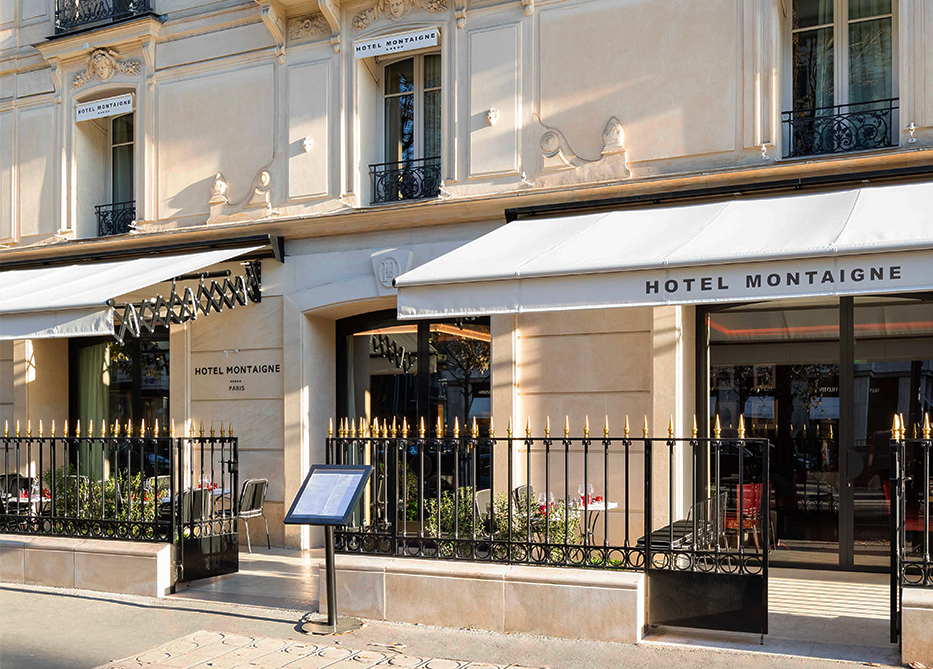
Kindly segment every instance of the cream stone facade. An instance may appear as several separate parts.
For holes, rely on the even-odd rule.
[[[239,438],[240,478],[268,478],[266,511],[273,545],[300,548],[321,545],[319,532],[281,522],[310,465],[324,461],[328,421],[338,415],[339,320],[397,307],[392,279],[504,226],[507,210],[592,202],[603,208],[667,201],[695,191],[691,201],[752,191],[764,184],[778,195],[799,188],[835,188],[881,178],[932,179],[933,143],[933,0],[893,1],[893,89],[897,104],[889,148],[792,158],[782,113],[793,108],[791,0],[150,0],[151,11],[70,31],[56,31],[56,0],[3,0],[0,9],[0,265],[33,266],[75,258],[84,263],[113,252],[139,254],[174,245],[197,248],[254,234],[284,238],[285,261],[262,260],[262,302],[170,328],[169,412],[178,427],[231,421]],[[675,305],[492,315],[490,411],[498,421],[542,430],[547,416],[559,427],[566,415],[578,432],[585,418],[620,429],[627,416],[639,433],[643,416],[659,435],[672,419],[678,436],[688,436],[706,378],[697,376],[697,306]],[[387,68],[401,58],[439,55],[439,185],[429,198],[379,202],[371,166],[386,163]],[[70,416],[69,367],[76,364],[65,338],[0,341],[0,421],[64,421]],[[116,139],[108,117],[78,121],[79,106],[128,94],[132,98],[131,187],[134,212],[126,234],[100,234],[98,206],[117,204]],[[438,46],[358,59],[353,45],[365,40],[394,39],[433,28],[439,32]],[[266,365],[273,370],[243,383],[197,371],[234,365]],[[674,504],[685,513],[692,465],[679,453]],[[625,500],[634,514],[631,541],[644,534],[641,489]],[[117,299],[117,303],[168,291],[162,284]],[[669,516],[666,498],[653,507],[656,521]],[[596,482],[620,490],[621,480]],[[387,417],[358,412],[368,422]],[[237,269],[235,262],[211,269]]]

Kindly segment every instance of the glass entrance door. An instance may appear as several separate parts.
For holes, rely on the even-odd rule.
[[[893,415],[903,414],[909,436],[921,427],[924,411],[933,414],[933,302],[922,297],[880,297],[814,301],[775,302],[738,307],[708,314],[711,419],[720,416],[724,436],[736,436],[738,416],[743,413],[749,437],[766,437],[774,444],[771,463],[773,495],[772,523],[776,530],[771,564],[871,569],[888,567],[890,540],[889,445]],[[841,319],[844,310],[853,315]]]

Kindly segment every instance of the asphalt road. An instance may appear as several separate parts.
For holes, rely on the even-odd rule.
[[[284,639],[309,640],[295,628],[300,612],[199,601],[173,599],[165,600],[17,586],[0,586],[0,669],[90,669],[110,661],[130,656],[199,630],[204,630]],[[410,655],[557,669],[674,667],[682,669],[769,667],[784,669],[865,667],[866,661],[843,661],[789,656],[775,652],[751,652],[744,650],[725,650],[646,643],[635,646],[556,639],[519,635],[504,635],[472,630],[455,630],[416,625],[369,623],[364,629],[348,635],[326,638],[326,643],[356,650],[381,650],[385,647],[371,644],[402,644]]]

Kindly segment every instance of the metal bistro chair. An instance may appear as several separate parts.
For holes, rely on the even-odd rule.
[[[269,538],[268,523],[263,511],[265,497],[268,486],[268,479],[249,479],[244,482],[237,517],[243,521],[246,531],[248,550],[251,554],[251,547],[248,520],[260,516],[264,520],[267,538],[267,548],[271,550],[271,543]]]

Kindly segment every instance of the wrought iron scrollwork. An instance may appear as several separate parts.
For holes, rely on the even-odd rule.
[[[158,326],[166,327],[172,324],[181,324],[197,319],[198,314],[208,315],[213,311],[219,313],[225,308],[231,309],[238,305],[245,306],[251,302],[261,302],[261,266],[258,261],[245,262],[243,274],[225,278],[219,282],[213,278],[206,284],[204,277],[200,279],[196,291],[187,285],[179,295],[176,280],[172,279],[172,289],[167,299],[160,295],[150,300],[122,305],[122,312],[113,300],[108,301],[114,318],[115,336],[121,344],[127,334],[136,337],[140,336],[142,326],[152,333]]]
[[[114,21],[151,12],[151,0],[57,0],[55,14],[55,31],[57,35],[81,28],[89,24],[107,21]]]
[[[370,172],[372,179],[372,204],[437,197],[440,191],[441,180],[441,165],[439,156],[431,158],[415,159],[392,163],[375,164],[370,166]]]
[[[873,102],[789,111],[782,114],[782,120],[785,130],[785,157],[840,153],[875,149],[893,146],[895,142],[896,116],[898,109],[898,98],[892,98]]]
[[[100,205],[95,207],[98,223],[98,236],[109,236],[129,233],[136,216],[135,202],[128,202]]]

